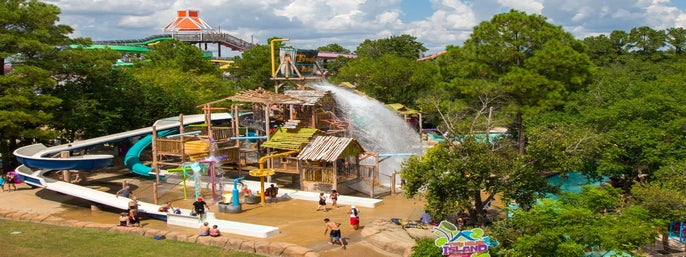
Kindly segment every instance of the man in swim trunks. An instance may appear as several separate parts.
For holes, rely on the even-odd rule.
[[[342,224],[331,221],[328,217],[324,219],[325,225],[325,230],[324,234],[326,235],[326,233],[330,230],[329,234],[330,238],[329,244],[333,245],[337,240],[340,243],[342,248],[345,249],[345,245],[341,235],[340,226]]]

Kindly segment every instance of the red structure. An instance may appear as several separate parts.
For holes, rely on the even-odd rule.
[[[164,32],[172,33],[187,32],[194,32],[192,33],[207,31],[211,31],[212,27],[199,17],[199,10],[178,10],[177,13],[177,18],[172,22],[166,25],[163,29]]]

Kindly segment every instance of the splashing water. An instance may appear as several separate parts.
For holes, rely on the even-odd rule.
[[[339,118],[349,121],[348,136],[355,138],[366,151],[389,155],[387,159],[382,158],[379,169],[380,176],[379,181],[385,185],[390,185],[392,173],[400,170],[403,161],[408,158],[409,154],[420,155],[423,149],[420,135],[407,124],[401,116],[378,101],[358,94],[350,90],[327,83],[318,83],[311,86],[319,90],[330,91],[336,100]],[[396,183],[400,184],[400,179],[396,179]]]

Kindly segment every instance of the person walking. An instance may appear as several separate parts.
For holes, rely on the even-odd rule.
[[[329,198],[331,199],[332,203],[332,209],[334,208],[338,208],[337,201],[339,194],[337,191],[337,190],[334,189],[330,195]]]
[[[350,224],[353,228],[354,230],[358,230],[359,228],[359,209],[356,208],[356,206],[352,205],[350,211],[349,209],[348,214],[350,214]]]
[[[321,192],[319,197],[318,206],[316,210],[317,211],[318,211],[323,208],[323,211],[327,213],[326,202],[327,197],[323,194],[325,193]]]
[[[324,235],[326,235],[328,231],[329,233],[329,244],[333,245],[337,242],[339,242],[340,243],[342,248],[345,249],[345,245],[341,235],[340,226],[342,224],[331,221],[328,217],[324,219],[325,224],[325,228]]]
[[[194,210],[199,219],[199,221],[202,221],[204,217],[205,213],[205,208],[209,211],[210,209],[206,202],[204,201],[202,197],[199,197],[193,204]]]

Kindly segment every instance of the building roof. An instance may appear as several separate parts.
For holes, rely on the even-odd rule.
[[[330,136],[317,136],[301,150],[297,157],[300,160],[333,162],[342,156],[356,156],[364,151],[361,145],[354,138],[349,138]]]
[[[172,22],[166,25],[163,29],[164,32],[197,32],[209,30],[213,30],[211,26],[198,16],[199,10],[178,10],[177,13],[177,18]]]
[[[285,90],[284,95],[290,96],[297,99],[301,100],[303,103],[303,105],[315,105],[321,99],[327,95],[330,94],[329,91],[311,90]]]
[[[387,107],[391,109],[400,114],[407,115],[417,114],[420,112],[419,111],[409,108],[408,108],[402,104],[398,103],[394,103],[392,104],[386,104]]]
[[[229,100],[241,102],[259,103],[266,104],[302,104],[302,100],[293,97],[269,91],[267,91],[262,88],[258,88],[258,89],[242,91],[232,96],[226,98],[213,101],[202,105],[198,105],[198,108],[208,104],[213,104]]]
[[[276,130],[270,137],[268,141],[262,144],[261,146],[271,148],[283,150],[299,150],[303,148],[316,134],[321,133],[317,128],[312,128],[288,129],[281,127]]]

